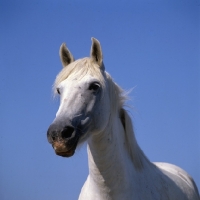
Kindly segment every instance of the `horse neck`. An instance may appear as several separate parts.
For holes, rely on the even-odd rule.
[[[126,190],[130,186],[130,182],[132,182],[134,174],[136,173],[136,169],[134,168],[133,163],[129,154],[126,142],[124,127],[123,126],[119,116],[116,116],[112,121],[112,125],[100,134],[93,134],[90,138],[88,142],[88,151],[89,169],[89,173],[90,181],[92,181],[92,185],[95,185],[98,192],[108,196],[115,194],[110,194],[114,191],[118,191],[118,192]]]

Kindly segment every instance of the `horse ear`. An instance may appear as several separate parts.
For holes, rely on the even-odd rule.
[[[101,67],[103,67],[103,56],[100,43],[97,39],[93,38],[91,38],[92,42],[91,51],[90,53],[91,59]]]
[[[67,44],[63,43],[60,48],[60,49],[59,53],[60,57],[63,67],[65,67],[74,61],[74,57],[73,56],[66,46],[66,45]]]

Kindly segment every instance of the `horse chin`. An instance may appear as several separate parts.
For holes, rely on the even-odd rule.
[[[70,150],[65,152],[59,152],[55,151],[56,155],[64,157],[70,157],[74,155],[75,151],[75,148],[74,150]]]

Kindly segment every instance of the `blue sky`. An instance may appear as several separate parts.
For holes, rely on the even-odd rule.
[[[91,37],[96,37],[101,43],[103,51],[105,67],[117,83],[127,90],[134,88],[130,96],[132,100],[127,103],[132,106],[131,112],[137,139],[140,146],[151,161],[161,161],[173,163],[183,168],[193,177],[200,189],[200,65],[200,37],[200,2],[196,0],[154,0],[110,1],[74,1],[60,0],[56,1],[0,0],[0,25],[1,29],[0,38],[0,120],[1,129],[0,138],[0,200],[18,200],[65,199],[76,200],[88,173],[86,145],[79,149],[73,157],[66,159],[56,156],[46,138],[46,130],[54,118],[59,105],[59,100],[54,100],[51,88],[57,73],[62,69],[58,54],[59,48],[62,42],[66,42],[70,50],[76,58],[89,56],[91,41]]]

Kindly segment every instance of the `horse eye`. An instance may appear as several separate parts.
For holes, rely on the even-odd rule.
[[[95,83],[90,84],[89,89],[90,90],[96,91],[100,88],[100,84],[95,82]]]
[[[60,89],[58,88],[56,89],[58,94],[60,95]]]

